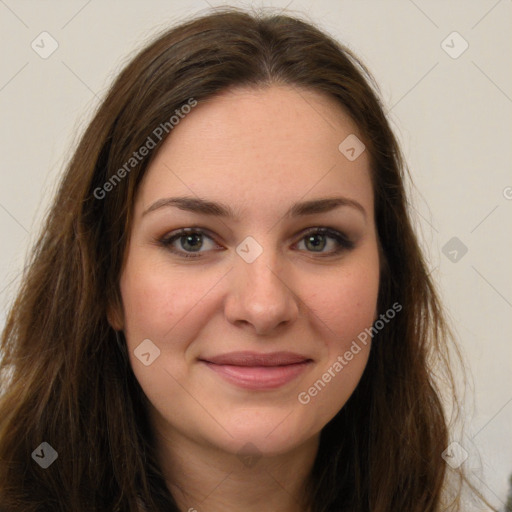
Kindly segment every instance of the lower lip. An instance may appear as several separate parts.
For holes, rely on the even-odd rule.
[[[242,388],[256,390],[276,389],[290,382],[296,378],[307,369],[311,361],[281,366],[257,366],[253,367],[249,366],[217,365],[206,361],[203,361],[207,366],[226,380]]]

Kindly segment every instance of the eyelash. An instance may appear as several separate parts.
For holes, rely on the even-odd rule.
[[[353,249],[355,244],[351,241],[342,233],[333,229],[325,227],[315,227],[305,231],[299,241],[300,242],[304,240],[309,236],[314,235],[327,235],[328,238],[334,239],[338,246],[335,250],[328,253],[316,253],[321,257],[325,257],[337,255],[343,251]],[[175,232],[166,235],[157,241],[162,246],[171,252],[185,258],[201,258],[201,252],[206,252],[208,251],[186,252],[172,248],[173,243],[183,237],[189,235],[198,234],[206,237],[213,241],[213,240],[202,228],[183,228]],[[314,254],[314,251],[306,251]]]

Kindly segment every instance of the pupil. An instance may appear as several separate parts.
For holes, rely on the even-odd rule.
[[[325,239],[323,235],[312,235],[307,238],[306,242],[306,246],[311,242],[313,246],[314,250],[318,249],[319,245],[320,247],[321,245],[320,250],[324,248],[325,246]],[[321,238],[320,242],[315,243],[314,240],[320,238]]]
[[[192,235],[187,235],[183,238],[185,238],[185,244],[189,244],[191,247],[187,248],[182,242],[182,247],[187,250],[190,250],[195,251],[200,249],[202,244],[201,243],[201,238],[200,240],[201,235],[197,234],[190,234]],[[194,241],[199,242],[198,246],[193,247],[195,246]]]

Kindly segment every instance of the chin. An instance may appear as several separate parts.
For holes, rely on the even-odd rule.
[[[209,441],[225,451],[239,456],[250,455],[271,457],[284,454],[292,451],[307,442],[312,441],[321,430],[320,426],[307,425],[303,422],[293,418],[294,413],[284,412],[279,415],[268,416],[260,420],[253,418],[251,422],[246,419],[234,419],[224,426],[231,436],[227,435],[220,439],[209,439]]]

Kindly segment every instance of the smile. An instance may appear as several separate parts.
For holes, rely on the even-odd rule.
[[[267,390],[281,387],[295,379],[307,369],[313,361],[305,356],[289,352],[278,352],[265,354],[250,352],[235,352],[201,359],[199,360],[225,380],[241,388],[256,390]]]

